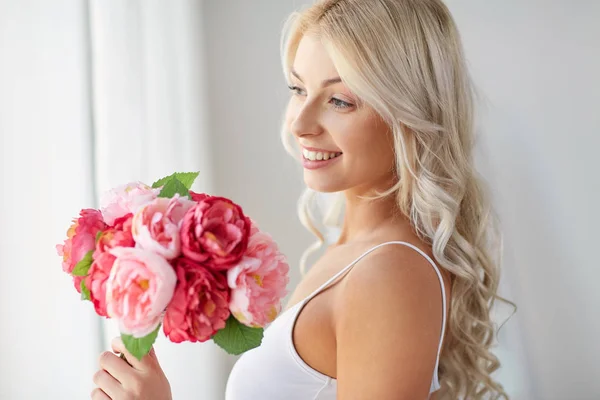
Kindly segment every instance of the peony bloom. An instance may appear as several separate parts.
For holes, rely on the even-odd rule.
[[[96,245],[96,249],[94,253],[94,260],[102,253],[117,247],[135,247],[135,242],[132,233],[132,226],[133,214],[128,214],[120,218],[119,218],[114,221],[114,226],[109,228],[102,232],[97,241]]]
[[[214,272],[191,260],[179,257],[175,262],[175,266],[178,282],[173,298],[166,311],[163,328],[165,334],[172,342],[179,343],[184,341],[197,342],[203,342],[208,340],[219,330],[225,327],[226,321],[231,314],[228,307],[229,299],[229,292],[225,276],[220,272]]]
[[[106,304],[106,282],[110,274],[115,258],[109,251],[114,248],[121,247],[134,247],[135,245],[131,231],[133,215],[129,214],[116,220],[114,227],[105,230],[98,238],[93,256],[94,260],[85,279],[86,286],[90,292],[90,300],[93,302],[96,312],[101,316],[107,317]]]
[[[85,279],[86,286],[90,292],[90,299],[93,303],[97,314],[104,317],[108,317],[106,306],[106,283],[110,275],[111,270],[115,260],[115,256],[107,252],[103,252],[94,257],[94,259],[87,276]]]
[[[281,299],[287,294],[286,287],[289,282],[289,267],[284,256],[280,253],[276,244],[268,234],[261,232],[256,232],[250,238],[246,254],[238,264],[227,271],[228,284],[231,289],[230,309],[235,318],[240,322],[251,327],[263,327],[274,320],[281,310]]]
[[[181,228],[182,251],[185,257],[201,263],[217,270],[225,270],[240,260],[246,250],[250,233],[251,221],[244,215],[240,206],[225,198],[213,196],[205,198],[192,208],[188,212],[184,218]]]
[[[110,254],[116,257],[109,277],[106,283],[106,308],[108,316],[119,321],[120,331],[138,338],[148,335],[160,324],[163,311],[172,299],[177,279],[172,266],[161,256],[143,249],[118,247],[110,250]]]
[[[81,293],[81,283],[85,278],[86,277],[80,276],[73,276],[73,284],[78,293]]]
[[[195,202],[199,202],[209,197],[211,197],[210,195],[203,193],[197,193],[193,191],[190,190],[189,192],[191,200]]]
[[[140,182],[133,182],[128,184],[123,185],[104,193],[100,201],[102,214],[106,223],[112,226],[117,219],[131,213],[135,214],[141,207],[157,198],[161,188],[154,189]]]
[[[73,223],[67,232],[67,238],[63,244],[55,246],[59,256],[63,256],[63,261],[62,265],[64,271],[70,274],[78,262],[82,260],[87,253],[95,249],[95,239],[98,232],[107,228],[102,218],[101,214],[98,210],[90,209],[83,209],[80,213],[80,217],[73,220]]]
[[[179,256],[181,252],[181,243],[179,233],[181,223],[185,214],[195,203],[185,198],[177,196],[173,198],[158,198],[140,208],[133,218],[133,225],[132,230],[133,236],[138,247],[147,250],[152,251],[170,260]]]

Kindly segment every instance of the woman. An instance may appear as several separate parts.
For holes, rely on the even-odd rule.
[[[262,345],[242,355],[228,380],[226,400],[319,399],[410,400],[434,397],[438,399],[508,397],[501,386],[489,376],[500,364],[490,350],[495,334],[489,311],[497,297],[499,248],[492,213],[473,163],[472,91],[457,30],[448,9],[438,0],[323,0],[289,19],[283,43],[283,66],[292,93],[282,133],[296,145],[288,147],[303,164],[308,195],[301,199],[301,222],[324,242],[310,211],[314,192],[343,193],[342,204],[333,204],[332,214],[342,214],[341,236],[312,267],[291,297],[290,305],[266,330]],[[153,352],[139,363],[131,355],[132,368],[112,353],[103,353],[92,399],[170,399],[170,388]],[[119,339],[113,342],[114,351],[127,353]]]

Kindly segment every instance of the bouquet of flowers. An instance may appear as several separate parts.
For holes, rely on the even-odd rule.
[[[189,190],[199,173],[175,173],[156,182],[151,187],[139,182],[131,183],[111,190],[102,197],[100,210],[83,209],[68,230],[66,242],[57,246],[64,271],[72,276],[75,287],[82,299],[91,301],[98,315],[116,320],[125,346],[138,360],[149,352],[161,328],[171,342],[204,342],[211,339],[230,354],[240,354],[261,344],[264,327],[275,319],[281,310],[281,300],[287,293],[289,267],[272,238],[257,227],[256,223],[246,216],[239,205],[226,198],[196,193]]]

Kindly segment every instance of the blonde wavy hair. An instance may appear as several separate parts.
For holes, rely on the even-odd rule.
[[[376,197],[395,196],[400,211],[409,218],[419,238],[432,246],[435,261],[452,274],[452,298],[445,347],[440,359],[439,372],[441,388],[437,398],[448,399],[508,398],[507,392],[490,376],[501,365],[491,350],[496,334],[490,311],[498,299],[515,306],[497,294],[502,250],[502,238],[499,221],[491,205],[484,182],[475,169],[472,152],[474,145],[474,91],[466,66],[459,32],[447,7],[439,0],[321,0],[302,10],[293,13],[285,23],[281,44],[283,69],[287,80],[302,36],[311,34],[320,38],[345,84],[388,123],[393,133],[398,183]],[[325,244],[325,237],[316,224],[339,226],[343,212],[343,196],[338,196],[319,222],[314,213],[315,192],[307,189],[299,202],[299,217],[304,226],[319,238],[301,259],[301,270],[304,275],[307,256]],[[282,131],[285,147],[293,154],[297,154],[288,132],[284,124]]]

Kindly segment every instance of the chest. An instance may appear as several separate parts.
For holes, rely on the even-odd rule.
[[[297,312],[297,316],[293,324],[292,337],[295,349],[302,360],[311,368],[325,375],[336,378],[336,355],[335,322],[340,305],[339,298],[344,285],[337,285],[343,280],[343,276],[323,289],[308,301]],[[352,262],[356,257],[353,251],[346,251],[336,250],[326,254],[314,264],[306,275],[298,285],[291,296],[287,308],[291,308],[308,297],[332,277]]]

